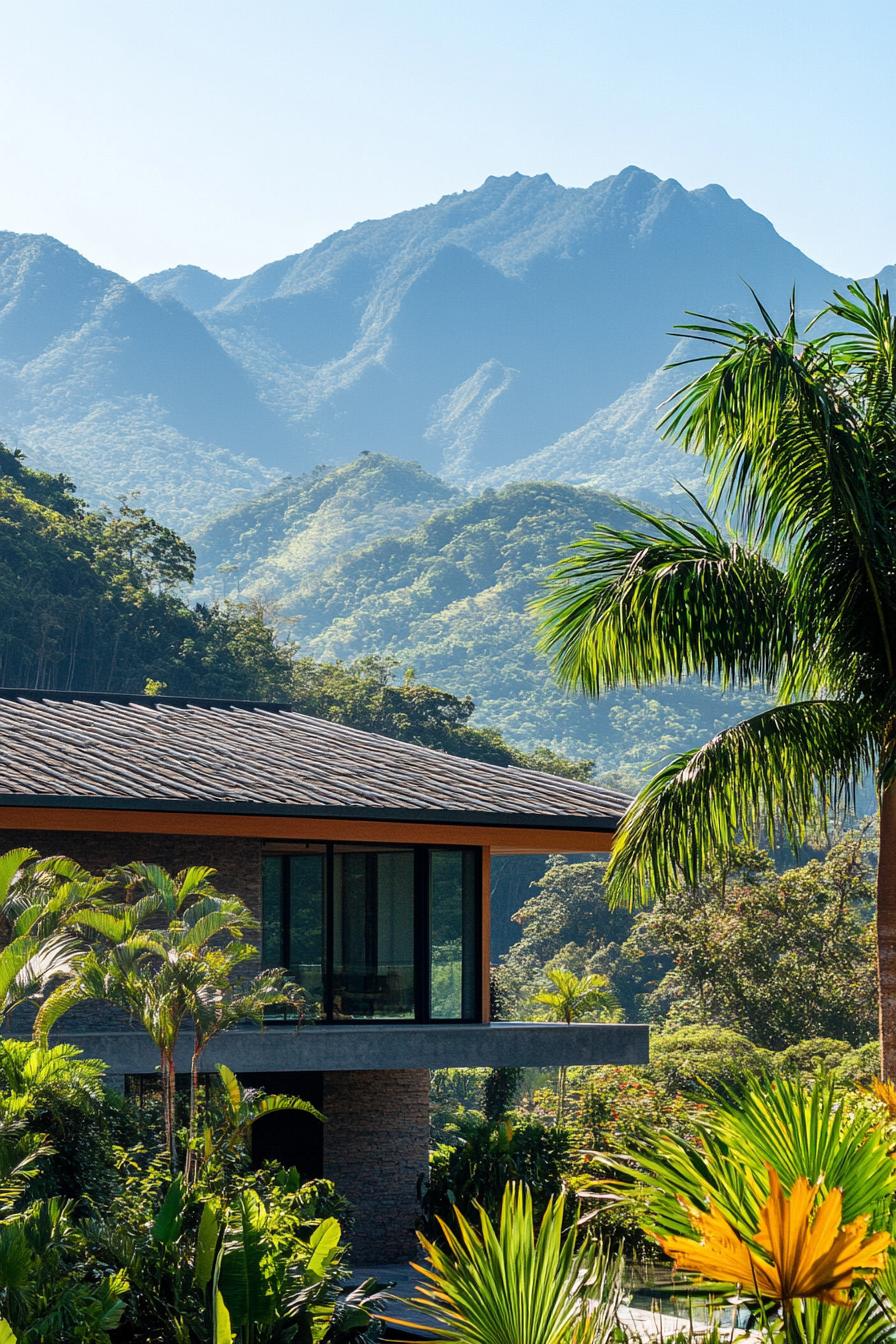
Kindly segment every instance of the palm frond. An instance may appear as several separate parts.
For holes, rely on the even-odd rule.
[[[834,700],[812,700],[777,706],[723,731],[702,747],[683,754],[662,769],[638,795],[621,823],[606,877],[610,900],[618,904],[644,900],[680,884],[696,883],[715,854],[726,854],[741,836],[757,840],[766,832],[773,841],[779,833],[796,848],[812,826],[825,825],[831,814],[849,809],[856,785],[875,764],[874,728],[860,708]]]
[[[423,1282],[408,1305],[433,1323],[425,1327],[428,1336],[456,1344],[573,1344],[580,1338],[603,1344],[614,1336],[621,1297],[621,1261],[592,1241],[577,1242],[575,1231],[563,1233],[564,1198],[549,1201],[540,1225],[536,1227],[529,1190],[510,1183],[505,1190],[497,1229],[480,1209],[478,1229],[456,1211],[456,1228],[441,1225],[445,1248],[419,1237],[429,1263],[417,1267]]]
[[[712,500],[734,509],[747,536],[775,548],[776,557],[787,559],[797,623],[803,634],[801,674],[793,685],[818,686],[812,665],[834,671],[827,688],[846,686],[855,671],[867,684],[869,664],[882,659],[885,679],[892,682],[896,668],[896,628],[893,623],[896,541],[891,523],[896,501],[893,443],[896,425],[891,348],[896,340],[888,298],[877,290],[874,301],[854,286],[851,300],[839,294],[821,316],[837,315],[853,323],[851,329],[809,339],[798,335],[793,307],[787,324],[779,331],[760,305],[766,327],[704,319],[685,330],[714,345],[713,365],[677,393],[661,426],[666,434],[706,458]]]
[[[817,342],[829,349],[836,364],[852,376],[860,375],[865,388],[873,388],[883,383],[892,387],[896,378],[896,319],[892,311],[889,292],[882,289],[879,281],[875,280],[873,293],[869,294],[859,283],[848,284],[845,294],[835,290],[833,298],[816,320],[834,318],[848,325],[826,331]]]
[[[0,1013],[9,1012],[18,1004],[42,991],[51,980],[68,974],[78,959],[80,948],[76,940],[67,934],[55,934],[48,938],[43,939],[26,936],[15,938],[0,952]]]
[[[562,684],[596,695],[611,687],[627,684],[636,686],[693,675],[725,685],[761,682],[770,686],[781,676],[792,653],[795,634],[786,576],[761,552],[724,533],[707,513],[696,523],[626,505],[644,528],[621,531],[599,525],[591,536],[575,544],[549,577],[546,595],[534,604],[542,616],[540,647],[553,655],[553,667]]]
[[[38,858],[37,851],[27,847],[18,847],[0,855],[0,905],[4,905],[13,889],[16,878],[21,876],[22,870],[26,864],[30,864]]]
[[[779,534],[789,539],[797,538],[829,497],[831,454],[849,461],[857,419],[829,354],[820,345],[799,340],[793,300],[787,322],[780,330],[759,303],[764,326],[694,315],[699,321],[678,328],[682,334],[712,345],[711,366],[676,393],[660,426],[664,435],[706,458],[712,503],[725,503],[750,525],[750,535],[769,543]]]

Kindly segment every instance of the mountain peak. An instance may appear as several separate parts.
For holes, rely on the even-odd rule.
[[[184,264],[142,277],[137,283],[144,292],[156,299],[174,299],[192,311],[197,313],[209,310],[223,301],[239,282],[237,279],[227,279],[193,264]]]
[[[145,277],[137,289],[46,237],[0,235],[0,432],[29,450],[39,465],[67,471],[100,499],[138,487],[165,522],[208,516],[281,472],[305,472],[316,462],[344,463],[364,449],[412,460],[465,486],[477,486],[527,460],[552,461],[557,444],[584,480],[611,473],[621,491],[632,481],[669,489],[668,472],[656,458],[649,381],[670,355],[669,332],[688,310],[748,312],[745,276],[777,314],[795,283],[805,308],[821,307],[837,280],[776,234],[767,220],[713,185],[694,191],[631,164],[588,188],[559,186],[548,174],[489,176],[479,187],[381,219],[357,224],[235,282],[190,264]],[[643,436],[625,438],[622,412],[595,422],[632,388],[645,387]],[[573,443],[569,436],[589,423],[594,431]]]
[[[616,186],[623,187],[633,182],[641,183],[645,185],[655,186],[659,184],[661,180],[658,176],[631,163],[616,174],[612,180]]]

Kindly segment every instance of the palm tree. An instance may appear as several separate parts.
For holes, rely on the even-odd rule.
[[[301,988],[289,980],[280,968],[270,968],[241,983],[233,977],[243,963],[254,956],[256,949],[236,939],[224,945],[207,948],[201,960],[201,975],[193,986],[190,999],[190,1014],[193,1030],[193,1045],[191,1057],[188,1145],[185,1163],[185,1180],[189,1183],[195,1171],[199,1069],[202,1056],[209,1043],[221,1032],[243,1022],[263,1023],[266,1010],[273,1007],[288,1007],[300,1012],[303,1000]]]
[[[543,636],[561,682],[596,696],[620,684],[637,686],[693,676],[725,686],[760,686],[776,703],[672,761],[640,792],[620,828],[606,877],[614,900],[645,900],[682,880],[694,883],[715,855],[726,852],[738,837],[785,836],[794,846],[833,815],[851,810],[857,785],[873,772],[881,807],[877,929],[883,1076],[896,1077],[896,325],[887,293],[851,285],[824,308],[822,325],[800,335],[792,300],[788,320],[780,328],[757,299],[762,324],[701,317],[681,331],[709,346],[708,366],[673,398],[663,432],[706,461],[710,509],[691,522],[633,507],[630,531],[599,527],[556,568],[542,602]]]
[[[71,974],[46,997],[35,1018],[34,1036],[39,1043],[46,1046],[53,1027],[64,1014],[81,1004],[94,1001],[105,1002],[125,1013],[146,1031],[159,1053],[161,1087],[166,1149],[173,1167],[177,1161],[175,1134],[175,1073],[174,1052],[181,1027],[189,1009],[182,986],[168,968],[160,966],[158,959],[149,955],[142,939],[136,937],[101,950],[91,949],[80,961]]]
[[[210,958],[212,940],[228,936],[234,944],[256,921],[246,905],[238,897],[222,896],[211,885],[213,870],[194,866],[173,876],[157,866],[135,863],[117,871],[125,887],[125,900],[107,908],[81,911],[74,922],[101,942],[43,1002],[35,1020],[35,1037],[45,1043],[54,1024],[77,1004],[99,999],[118,1007],[141,1024],[159,1051],[166,1147],[173,1167],[177,1164],[175,1113],[176,1078],[175,1050],[179,1035],[215,974]],[[254,949],[241,943],[241,956],[252,956]]]
[[[571,1025],[575,1022],[618,1016],[618,1005],[605,975],[588,974],[580,978],[568,969],[554,968],[545,972],[554,989],[540,991],[534,995],[532,1001],[548,1009],[547,1017],[551,1020]],[[558,1070],[558,1092],[557,1123],[562,1123],[565,1108],[567,1071],[566,1065],[559,1065]]]

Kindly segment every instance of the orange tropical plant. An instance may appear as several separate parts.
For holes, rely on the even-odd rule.
[[[855,1274],[883,1269],[891,1237],[886,1231],[867,1236],[869,1217],[864,1214],[842,1225],[842,1191],[832,1188],[816,1208],[819,1187],[800,1176],[786,1195],[776,1172],[769,1166],[770,1196],[760,1211],[758,1230],[749,1241],[743,1238],[711,1199],[708,1212],[691,1207],[686,1210],[700,1241],[676,1235],[658,1240],[679,1269],[694,1271],[709,1279],[753,1289],[759,1297],[780,1301],[786,1312],[795,1299],[812,1298],[838,1306],[847,1306]]]
[[[889,1081],[884,1081],[878,1078],[873,1078],[868,1093],[885,1106],[890,1120],[896,1120],[896,1085]]]

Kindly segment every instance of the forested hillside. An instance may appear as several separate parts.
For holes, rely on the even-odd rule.
[[[191,534],[199,559],[197,590],[201,596],[226,592],[278,598],[306,580],[310,572],[334,563],[349,548],[407,532],[438,510],[463,499],[463,493],[411,462],[366,452],[350,463],[333,468],[320,466],[302,477],[288,477],[209,522]]]
[[[116,512],[90,510],[77,496],[70,480],[30,469],[20,456],[0,446],[0,686],[141,693],[149,681],[173,695],[289,701],[305,712],[418,743],[501,764],[525,764],[580,776],[588,770],[541,751],[531,757],[509,746],[496,730],[472,726],[473,701],[400,676],[388,660],[369,658],[352,666],[300,657],[294,645],[278,641],[258,605],[229,602],[191,605],[182,594],[193,580],[195,557],[187,543],[139,509],[125,504]]]
[[[190,607],[180,594],[193,575],[194,553],[176,534],[156,523],[141,509],[125,505],[116,513],[88,510],[66,478],[29,470],[20,456],[0,447],[0,684],[7,686],[141,691],[148,678],[164,683],[170,693],[283,699],[291,683],[291,660],[255,611],[230,605]]]
[[[254,521],[282,508],[279,488],[197,535],[201,591],[213,591],[222,582],[221,558],[231,554],[230,590],[278,604],[274,619],[313,657],[350,660],[372,653],[389,655],[420,678],[476,700],[482,720],[495,725],[522,750],[545,745],[567,756],[595,758],[598,773],[633,786],[656,759],[701,741],[759,699],[743,692],[728,694],[691,684],[615,693],[596,704],[558,690],[545,659],[535,651],[535,621],[528,609],[543,576],[574,540],[588,533],[596,523],[615,523],[627,517],[619,501],[606,493],[554,483],[521,483],[463,498],[401,535],[394,500],[423,475],[418,469],[377,455],[366,455],[330,474],[292,484],[289,534],[302,539],[313,529],[320,505],[302,503],[315,489],[327,498],[331,528],[346,520],[345,540],[302,564],[287,567],[275,532],[271,558],[262,555],[263,528]],[[358,492],[386,535],[369,545],[355,544],[356,514],[349,505],[357,482]],[[303,524],[302,508],[311,509]]]

